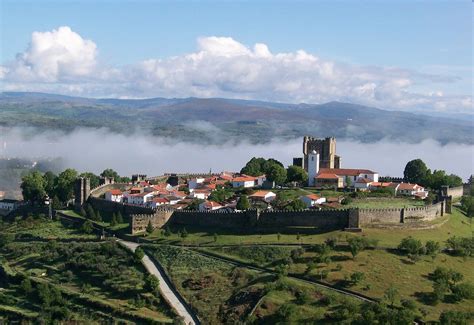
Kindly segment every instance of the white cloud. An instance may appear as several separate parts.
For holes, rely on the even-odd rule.
[[[97,63],[97,49],[94,42],[84,39],[68,27],[61,27],[51,32],[34,32],[28,48],[12,62],[0,68],[0,74],[5,90],[29,90],[59,92],[74,95],[112,97],[186,97],[190,96],[242,98],[289,102],[321,103],[336,100],[375,106],[388,109],[453,111],[466,112],[472,110],[472,97],[468,95],[444,95],[440,87],[443,83],[457,82],[460,78],[449,76],[428,74],[394,67],[366,66],[351,65],[320,58],[303,50],[287,53],[273,53],[264,43],[257,43],[253,47],[247,46],[229,37],[202,37],[197,40],[197,51],[185,55],[159,59],[152,58],[123,67],[109,67]],[[413,89],[421,84],[430,91],[422,93]]]
[[[78,34],[74,32],[67,26],[63,26],[50,32],[34,32],[29,45],[25,52],[18,54],[15,61],[10,66],[8,72],[4,73],[3,78],[8,80],[23,81],[57,82],[70,80],[75,82],[74,78],[87,76],[93,73],[96,66],[97,47],[95,43],[89,40],[85,40]]]

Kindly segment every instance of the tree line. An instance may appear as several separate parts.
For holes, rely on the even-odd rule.
[[[46,195],[52,200],[53,208],[59,208],[67,204],[67,202],[73,198],[74,194],[74,186],[75,180],[79,177],[89,178],[91,188],[97,187],[99,185],[100,177],[110,177],[114,178],[115,182],[129,182],[131,178],[125,177],[121,177],[117,172],[112,169],[106,169],[99,175],[89,172],[80,173],[74,169],[68,168],[57,175],[50,171],[43,173],[37,170],[29,172],[29,173],[22,177],[21,187],[24,200],[34,204],[43,205]]]

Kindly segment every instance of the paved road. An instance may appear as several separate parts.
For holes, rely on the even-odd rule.
[[[181,316],[186,324],[191,325],[195,325],[199,323],[196,316],[191,314],[191,311],[188,310],[176,294],[170,287],[164,276],[149,257],[146,253],[141,261],[149,273],[155,275],[159,279],[159,283],[160,291],[165,300],[169,303],[179,316]],[[139,244],[132,242],[121,240],[119,240],[119,244],[120,243],[128,248],[134,252],[139,245]]]

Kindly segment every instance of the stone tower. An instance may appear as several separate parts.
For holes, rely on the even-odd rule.
[[[308,186],[314,186],[315,182],[315,178],[319,171],[320,157],[319,153],[314,150],[310,153],[309,153],[307,157],[308,161],[307,165],[308,173]]]
[[[90,195],[90,179],[81,177],[81,178],[76,179],[74,186],[74,197],[75,209],[79,212],[81,208],[85,203]]]
[[[318,152],[320,157],[319,164],[319,168],[340,168],[340,157],[336,155],[336,139],[333,137],[328,137],[324,139],[320,139],[312,137],[305,136],[303,140],[304,167],[308,172],[308,157],[311,152],[314,151]]]

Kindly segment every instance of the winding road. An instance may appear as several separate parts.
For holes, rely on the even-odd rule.
[[[196,325],[200,323],[196,315],[183,303],[184,301],[175,290],[170,287],[167,277],[160,270],[145,252],[142,262],[146,269],[149,273],[155,275],[159,280],[159,285],[160,291],[163,297],[176,312],[183,320],[185,324],[190,325]],[[119,243],[134,252],[140,244],[133,242],[126,241],[122,240],[118,240]]]

